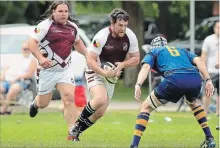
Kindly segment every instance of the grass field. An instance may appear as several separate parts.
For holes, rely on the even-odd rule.
[[[133,134],[133,129],[137,113],[137,111],[108,111],[104,117],[80,137],[81,141],[78,143],[74,143],[65,139],[67,134],[66,125],[61,114],[62,113],[40,113],[39,115],[32,119],[26,114],[14,114],[10,116],[0,116],[1,121],[0,138],[1,140],[0,147],[24,147],[28,148],[35,147],[75,147],[91,147],[96,148],[103,147],[108,148],[115,147],[120,148],[125,147],[123,148],[129,147]],[[187,148],[196,147],[198,148],[200,144],[204,139],[203,133],[197,122],[193,117],[191,113],[162,113],[154,112],[151,117],[152,122],[149,123],[145,132],[143,135],[140,147],[161,147],[159,148],[165,147],[174,148],[183,147]],[[215,130],[218,120],[213,114],[209,123],[217,144],[219,143],[219,133]],[[167,116],[173,119],[171,122],[166,122],[163,118]]]
[[[124,86],[124,82],[120,80],[121,81],[118,81],[115,87],[115,89],[114,94],[112,100],[121,101],[132,101],[134,100],[133,95],[134,97],[134,87],[129,88]],[[148,91],[148,87],[144,86],[142,88],[142,98],[145,99],[148,95],[149,94]]]

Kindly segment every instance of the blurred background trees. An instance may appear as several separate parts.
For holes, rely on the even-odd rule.
[[[169,41],[176,39],[182,32],[182,34],[188,30],[189,30],[189,9],[190,1],[70,1],[71,7],[71,13],[76,16],[85,15],[89,16],[92,14],[107,14],[111,12],[115,8],[120,7],[126,10],[129,14],[131,18],[130,20],[129,27],[134,31],[138,38],[140,46],[147,42],[144,39],[144,29],[143,21],[147,18],[153,18],[159,29],[159,32],[166,36]],[[40,15],[41,16],[52,2],[53,1],[0,1],[0,24],[25,23],[29,24],[34,25],[41,19]],[[195,1],[195,21],[196,23],[200,21],[205,18],[210,17],[214,15],[219,15],[219,1]],[[126,69],[124,75],[126,86],[133,86],[136,80],[137,74],[139,67],[137,67]],[[94,30],[93,32],[94,34],[99,30]],[[79,23],[79,27],[84,25]],[[144,55],[142,52],[142,57]]]
[[[140,10],[142,13],[141,17],[145,18],[146,17],[150,17],[155,18],[158,25],[161,33],[166,34],[169,40],[175,39],[177,34],[180,32],[186,32],[189,28],[189,1],[133,1],[135,2],[129,1],[71,1],[72,5],[73,12],[77,15],[86,14],[105,14],[111,12],[112,9],[118,7],[123,7],[124,4],[128,3],[138,3],[138,5],[131,5],[129,14],[136,13],[136,12],[132,10]],[[40,20],[40,15],[44,13],[44,12],[52,1],[0,1],[0,24],[21,23],[35,24],[36,22]],[[200,21],[201,19],[209,17],[213,15],[216,15],[219,10],[219,1],[195,1],[195,10],[200,13],[195,13],[196,22]],[[140,7],[137,9],[134,7]]]

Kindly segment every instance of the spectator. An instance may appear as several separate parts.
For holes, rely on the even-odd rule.
[[[11,102],[11,101],[15,100],[18,94],[23,90],[27,89],[29,86],[32,80],[31,79],[33,78],[36,71],[37,66],[37,62],[36,60],[31,54],[29,50],[26,42],[22,45],[22,54],[20,58],[19,63],[21,65],[8,65],[3,71],[0,78],[1,84],[0,82],[0,87],[1,99],[5,99],[6,100],[2,107],[1,108],[0,114],[11,114],[11,111],[8,110],[8,107]],[[4,97],[3,93],[6,93],[6,96]]]
[[[216,115],[219,115],[219,78],[219,71],[214,67],[218,67],[217,61],[216,60],[215,55],[218,55],[220,46],[219,43],[219,33],[220,23],[219,21],[215,23],[214,28],[214,34],[211,35],[205,38],[202,48],[202,52],[201,57],[207,65],[208,71],[209,72],[215,88],[217,89],[217,93],[218,97],[216,99]],[[206,112],[207,114],[208,112],[209,107],[211,100],[211,98],[206,98],[208,97],[203,96],[203,102],[204,108]]]

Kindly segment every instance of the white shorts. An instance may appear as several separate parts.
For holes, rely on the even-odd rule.
[[[85,71],[86,82],[87,80],[87,84],[89,91],[93,86],[100,85],[105,85],[105,86],[109,100],[110,101],[112,99],[114,91],[115,84],[112,84],[110,83],[98,74],[97,75],[94,71],[88,70]]]
[[[74,85],[74,77],[72,73],[71,72],[70,68],[66,68],[68,69],[54,71],[50,70],[41,70],[39,74],[39,78],[38,91],[38,95],[42,95],[47,94],[53,91],[57,83],[68,83]]]

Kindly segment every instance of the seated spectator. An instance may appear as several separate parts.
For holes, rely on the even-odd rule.
[[[15,101],[18,94],[23,90],[27,89],[29,86],[35,74],[37,66],[37,62],[35,58],[31,55],[31,53],[27,47],[28,47],[27,43],[24,43],[22,46],[22,54],[18,62],[19,64],[20,65],[15,64],[9,65],[2,71],[0,78],[0,97],[5,100],[1,108],[0,113],[1,114],[11,114],[11,112],[12,111],[8,110],[8,107],[12,101]],[[5,94],[7,95],[2,95]]]

